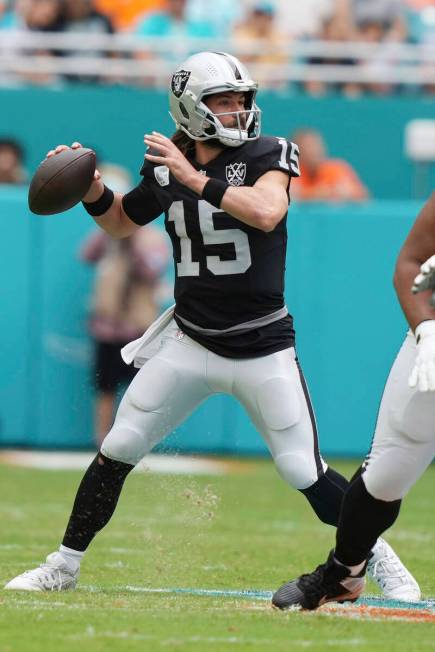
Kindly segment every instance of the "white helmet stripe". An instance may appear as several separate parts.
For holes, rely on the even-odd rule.
[[[227,54],[228,53],[220,52],[216,52],[217,55],[223,56],[230,67],[232,73],[233,73],[236,80],[240,80],[242,79],[242,75],[237,65],[236,61],[232,56]]]

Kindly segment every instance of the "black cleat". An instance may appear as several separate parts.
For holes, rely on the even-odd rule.
[[[325,564],[320,565],[311,573],[302,575],[295,580],[285,583],[276,591],[272,598],[273,606],[283,610],[298,606],[304,609],[313,610],[327,602],[334,601],[341,603],[348,601],[355,602],[363,591],[365,584],[364,578],[366,567],[356,576],[350,576],[349,570],[344,566],[340,565],[335,562],[332,549]]]

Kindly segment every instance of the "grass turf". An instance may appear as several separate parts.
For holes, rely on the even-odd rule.
[[[167,476],[147,474],[129,477],[113,520],[94,541],[83,563],[79,590],[69,593],[37,594],[18,592],[0,592],[0,652],[38,652],[90,650],[200,650],[339,650],[350,648],[360,651],[389,650],[410,652],[434,649],[433,624],[345,618],[325,613],[283,613],[272,610],[267,602],[239,598],[133,592],[126,587],[274,590],[284,580],[310,570],[324,559],[333,542],[333,530],[318,522],[302,495],[285,487],[269,461],[249,462],[246,473],[208,477]],[[28,470],[3,466],[0,479],[2,536],[0,542],[0,583],[41,562],[60,542],[81,473]],[[425,597],[435,596],[435,571],[433,565],[433,547],[435,540],[432,505],[435,486],[435,468],[430,468],[407,498],[398,521],[387,537],[419,580]],[[357,465],[340,463],[335,466],[349,477]],[[368,586],[369,593],[377,593],[375,586]]]

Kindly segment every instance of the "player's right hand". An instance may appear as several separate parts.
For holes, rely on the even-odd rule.
[[[72,143],[71,147],[62,144],[57,146],[53,149],[49,150],[46,155],[46,159],[47,158],[54,156],[65,150],[72,149],[78,149],[84,146],[80,143],[76,141]],[[102,177],[100,173],[96,168],[94,175],[94,180],[97,181]]]
[[[408,384],[412,388],[417,388],[420,392],[435,391],[435,320],[428,320],[420,323],[415,330],[416,346],[417,353],[414,367],[409,378]]]

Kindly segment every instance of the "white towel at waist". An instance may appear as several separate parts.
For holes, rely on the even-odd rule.
[[[148,328],[141,337],[130,342],[121,349],[121,356],[126,364],[131,364],[134,360],[134,367],[140,367],[159,350],[161,343],[163,332],[171,322],[174,315],[175,303],[162,313]]]

